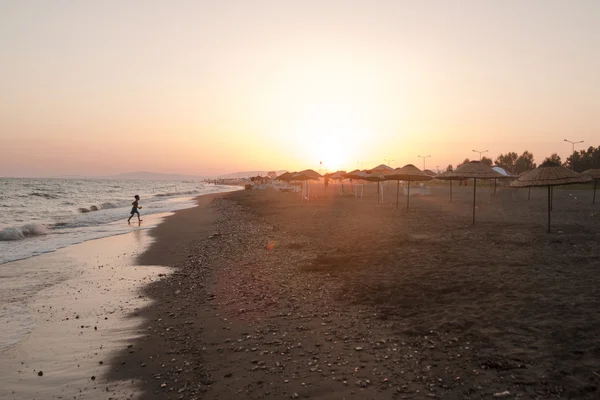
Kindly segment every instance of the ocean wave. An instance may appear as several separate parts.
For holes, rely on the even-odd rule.
[[[103,203],[99,206],[95,205],[93,205],[88,208],[82,207],[78,208],[79,213],[87,213],[95,211],[98,211],[106,209],[112,209],[126,206],[113,203],[107,202]]]
[[[54,195],[46,193],[32,192],[34,193],[30,193],[29,196],[41,197],[47,199],[56,199],[59,197]]]
[[[170,192],[160,193],[156,194],[156,197],[164,197],[175,196],[188,195],[197,194],[201,192],[198,190],[190,190],[188,191]]]
[[[6,228],[0,231],[0,241],[8,241],[19,240],[27,238],[27,237],[43,235],[47,234],[49,230],[45,225],[38,223],[30,223],[18,228],[16,227]]]

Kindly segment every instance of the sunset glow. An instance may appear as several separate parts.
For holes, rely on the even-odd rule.
[[[370,168],[392,158],[397,165],[419,164],[418,154],[431,154],[428,164],[444,166],[473,156],[471,148],[489,148],[491,158],[503,152],[530,150],[538,162],[555,151],[565,158],[572,150],[562,142],[565,136],[597,146],[600,75],[600,30],[597,20],[600,2],[583,1],[574,6],[566,2],[414,2],[397,1],[359,2],[350,7],[339,1],[316,2],[240,1],[145,4],[141,11],[137,3],[72,2],[53,4],[35,1],[0,4],[0,63],[4,66],[0,86],[3,95],[0,99],[0,176],[99,175],[142,170],[148,171],[208,175],[248,170],[321,168],[325,170]]]

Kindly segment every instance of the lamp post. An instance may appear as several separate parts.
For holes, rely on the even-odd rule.
[[[423,156],[418,155],[418,157],[423,159],[423,172],[425,169],[425,164],[426,158],[431,157],[431,155]]]
[[[565,139],[564,140],[564,141],[572,144],[571,164],[571,169],[574,170],[573,167],[573,155],[575,152],[574,147],[575,149],[575,144],[583,143],[585,141],[572,141]]]
[[[482,154],[489,151],[489,150],[480,151],[478,150],[471,150],[474,152],[479,153],[480,157],[480,162],[482,158]]]

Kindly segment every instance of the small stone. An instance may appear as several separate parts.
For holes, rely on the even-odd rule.
[[[361,351],[364,349],[361,347],[356,347],[355,350],[357,351]]]
[[[95,376],[91,376],[91,378],[90,378],[92,381],[96,379],[96,377]]]
[[[162,388],[166,388],[167,386],[167,384],[165,383],[163,383],[159,386]]]
[[[510,392],[508,391],[504,391],[502,392],[494,393],[493,397],[501,398],[505,397],[510,396]]]
[[[38,376],[43,376],[43,371],[40,370],[38,373]]]

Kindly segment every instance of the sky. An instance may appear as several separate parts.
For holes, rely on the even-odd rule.
[[[395,168],[411,163],[422,169],[424,155],[429,170],[480,157],[471,150],[487,150],[493,160],[499,153],[532,151],[538,163],[555,151],[565,159],[572,147],[563,140],[584,141],[580,148],[600,145],[600,0],[523,0],[489,1],[315,0],[75,1],[0,0],[0,176],[103,175],[137,171],[208,175],[248,170],[327,170],[369,168],[386,162]]]

